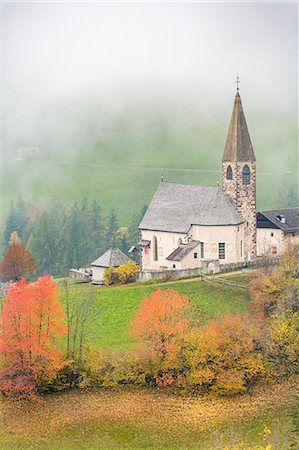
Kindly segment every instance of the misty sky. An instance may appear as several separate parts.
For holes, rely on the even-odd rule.
[[[296,3],[113,3],[3,3],[3,67],[2,71],[4,99],[10,100],[10,96],[31,97],[33,103],[57,96],[76,96],[81,93],[96,91],[97,95],[110,94],[134,96],[154,91],[170,95],[205,95],[203,101],[208,104],[217,94],[220,105],[227,101],[227,96],[233,92],[235,76],[238,71],[241,79],[241,93],[248,98],[254,96],[256,102],[264,106],[265,102],[288,109],[296,97],[298,72],[297,56],[298,36],[297,32],[298,8]]]
[[[36,142],[44,148],[55,138],[51,147],[59,146],[61,151],[74,148],[68,141],[68,135],[87,136],[92,123],[104,121],[104,110],[127,117],[126,105],[140,105],[133,121],[144,120],[145,128],[152,126],[152,118],[145,117],[147,108],[168,118],[173,130],[186,126],[202,126],[204,133],[221,130],[223,146],[233,102],[236,74],[240,75],[241,83],[240,90],[247,120],[260,161],[269,161],[269,165],[282,164],[287,168],[297,158],[298,64],[298,3],[237,3],[233,2],[187,3],[152,3],[4,2],[2,6],[2,105],[6,154],[15,154],[17,146]],[[207,136],[207,146],[213,146],[212,138]],[[272,146],[274,156],[269,159]]]

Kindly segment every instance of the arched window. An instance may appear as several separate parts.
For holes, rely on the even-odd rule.
[[[152,241],[153,247],[153,260],[156,261],[158,260],[158,245],[156,236],[153,237],[153,243]]]
[[[179,237],[177,245],[180,246],[178,245],[182,244],[182,239],[180,238]]]
[[[242,172],[242,181],[243,185],[247,185],[250,184],[250,170],[248,166],[249,165],[245,165]]]
[[[231,166],[229,165],[227,168],[226,174],[226,178],[229,180],[232,180],[233,176],[233,174]]]

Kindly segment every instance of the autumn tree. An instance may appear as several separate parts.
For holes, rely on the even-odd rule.
[[[29,283],[23,279],[11,285],[4,299],[1,325],[0,348],[2,363],[0,378],[0,388],[4,395],[11,399],[34,398],[40,386],[54,378],[57,372],[63,365],[62,355],[59,350],[59,337],[65,334],[66,327],[63,321],[63,308],[58,302],[58,293],[57,288],[50,276],[44,276],[33,283]]]
[[[218,321],[209,321],[201,330],[196,330],[188,336],[187,342],[184,353],[184,363],[185,369],[179,379],[179,384],[193,389],[197,389],[205,391],[211,391],[220,395],[230,395],[243,392],[247,389],[247,386],[263,373],[264,369],[262,356],[257,350],[255,343],[259,335],[259,330],[252,322],[248,316],[228,314]]]
[[[8,248],[3,257],[2,261],[0,263],[0,276],[3,281],[8,281],[12,280],[15,281],[27,276],[37,268],[37,266],[30,252],[24,248],[17,234],[18,233],[12,233],[10,243]]]
[[[298,259],[299,247],[298,246],[288,247],[279,264],[267,270],[259,269],[250,284],[250,290],[252,298],[250,306],[255,317],[260,324],[261,332],[258,344],[274,376],[284,376],[299,372],[299,309],[298,288],[296,282],[298,275],[299,261]]]
[[[194,310],[189,299],[185,296],[174,290],[168,289],[164,291],[158,289],[148,297],[143,300],[139,306],[135,319],[132,325],[132,329],[134,337],[144,353],[145,357],[155,364],[157,369],[161,369],[162,372],[176,366],[176,360],[183,347],[184,337],[191,328],[194,314]]]
[[[295,246],[287,249],[282,258],[279,264],[266,269],[262,268],[256,271],[255,275],[250,283],[249,289],[252,297],[251,309],[257,319],[269,318],[271,315],[282,314],[290,314],[299,311],[298,290],[295,280],[299,271],[299,247]]]

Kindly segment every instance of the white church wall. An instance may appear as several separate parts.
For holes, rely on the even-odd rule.
[[[166,260],[167,256],[177,248],[181,239],[184,244],[192,240],[198,240],[204,242],[204,259],[218,259],[218,244],[221,242],[225,243],[225,259],[220,261],[224,263],[230,263],[241,262],[245,260],[244,251],[244,224],[237,226],[203,226],[193,225],[189,230],[188,235],[181,233],[176,233],[146,230],[141,230],[141,239],[151,241],[151,248],[144,248],[142,252],[142,270],[158,270],[173,269],[173,264],[176,265],[175,269],[181,270],[183,269],[201,267],[201,263],[200,246],[196,247],[197,251],[195,249],[186,256],[183,261],[178,262],[174,262]],[[157,261],[154,260],[153,237],[157,237]],[[193,258],[196,251],[198,254],[198,259]],[[243,248],[241,256],[241,244]]]
[[[219,256],[218,251],[218,243],[225,243],[225,259],[220,261],[228,263],[244,261],[244,223],[237,226],[233,225],[227,226],[205,226],[193,225],[188,233],[191,239],[204,242],[204,259],[218,259]],[[242,247],[242,255],[241,252],[241,245]]]
[[[145,230],[141,230],[140,240],[148,240],[152,242],[150,248],[144,248],[142,252],[142,270],[164,270],[169,268],[169,264],[166,258],[178,247],[180,238],[183,243],[187,243],[187,235],[182,233],[176,233],[157,231]],[[158,250],[157,255],[157,259],[155,262],[154,257],[153,241],[154,235],[157,239],[157,244]]]

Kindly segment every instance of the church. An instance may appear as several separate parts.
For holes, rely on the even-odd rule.
[[[232,113],[222,160],[222,189],[218,187],[167,182],[162,179],[146,212],[139,226],[140,236],[139,247],[141,251],[141,267],[143,272],[169,270],[200,269],[205,273],[215,271],[216,265],[221,271],[221,265],[243,263],[256,259],[257,253],[256,185],[256,160],[249,133],[238,87]],[[295,230],[296,239],[298,238],[299,226]],[[298,207],[293,213],[298,215]]]

